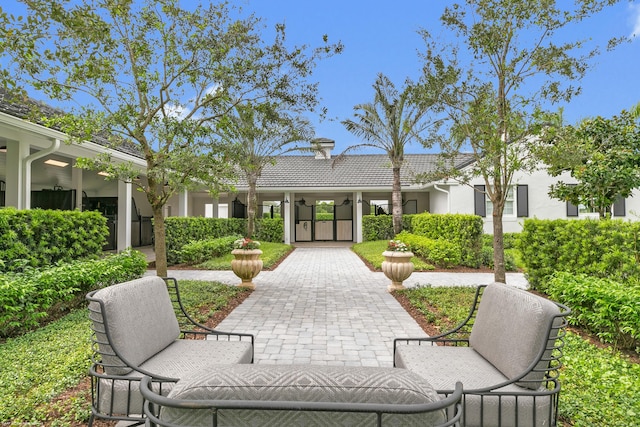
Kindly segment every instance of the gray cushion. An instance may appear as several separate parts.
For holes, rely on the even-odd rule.
[[[131,371],[127,368],[108,367],[108,365],[125,365],[112,352],[111,347],[117,349],[125,360],[135,365],[139,365],[169,345],[179,337],[180,330],[168,292],[166,285],[163,279],[156,276],[151,276],[111,286],[102,289],[93,294],[93,298],[103,300],[105,313],[99,314],[99,305],[95,302],[90,303],[92,310],[90,314],[93,320],[99,321],[101,316],[107,319],[111,340],[111,345],[103,344],[98,345],[108,374],[122,375]],[[106,336],[98,332],[97,337],[100,342],[106,342]]]
[[[218,367],[180,381],[169,394],[170,398],[205,400],[209,399],[226,400],[297,401],[359,403],[409,404],[437,402],[439,398],[429,383],[419,376],[406,370],[394,368],[380,368],[329,366],[235,365],[228,367]],[[220,410],[218,420],[221,426],[241,426],[252,425],[271,426],[294,425],[315,426],[338,425],[375,425],[375,414],[307,412],[296,411]],[[179,425],[212,426],[212,412],[208,410],[179,409],[164,407],[161,414],[163,420]],[[425,414],[401,415],[387,414],[384,418],[385,425],[432,425],[444,422],[446,418],[443,409]]]
[[[242,363],[250,363],[252,358],[252,347],[250,342],[206,340],[185,340],[181,339],[175,341],[168,347],[145,362],[140,367],[159,376],[174,378],[181,378],[196,373],[208,371],[219,365]],[[139,391],[139,383],[130,383],[126,381],[116,381],[112,386],[112,381],[102,380],[101,385],[99,406],[101,410],[108,412],[111,405],[114,413],[122,414],[127,412],[127,407],[131,413],[142,413],[142,396]],[[173,383],[166,383],[163,387],[164,396],[171,390]],[[142,378],[138,372],[130,372],[126,377],[133,378]]]
[[[535,359],[540,349],[547,346],[549,326],[560,311],[558,307],[550,301],[526,291],[500,283],[493,283],[484,290],[475,321],[469,340],[470,346],[497,368],[509,379],[513,379],[524,372]],[[539,381],[536,383],[521,383],[521,385],[534,389],[538,388],[544,376],[544,372],[533,372],[523,379]],[[468,388],[468,383],[464,381],[464,387]]]
[[[456,381],[462,381],[465,391],[495,385],[508,380],[505,376],[472,348],[428,345],[404,345],[398,346],[395,357],[396,366],[408,369],[426,378],[436,390],[453,390]],[[503,427],[518,426],[518,427],[533,426],[533,409],[535,405],[536,426],[547,426],[552,418],[551,407],[551,399],[547,396],[540,396],[535,399],[529,396],[517,396],[517,421],[516,419],[516,398],[512,396],[494,397],[482,397],[475,395],[463,395],[464,417],[466,427],[499,425]],[[501,392],[518,393],[530,393],[530,390],[513,384],[497,390]],[[497,421],[500,416],[500,425]]]

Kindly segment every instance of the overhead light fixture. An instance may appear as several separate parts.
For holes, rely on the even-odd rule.
[[[44,161],[45,164],[59,167],[65,167],[69,165],[69,163],[68,162],[64,162],[52,159],[47,159],[49,160]]]

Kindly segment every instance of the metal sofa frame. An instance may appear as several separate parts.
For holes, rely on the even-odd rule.
[[[234,400],[190,400],[176,399],[164,396],[153,390],[152,378],[146,377],[142,379],[141,392],[145,399],[144,411],[147,418],[149,427],[185,427],[181,425],[167,422],[161,419],[161,410],[166,407],[194,410],[209,410],[211,414],[211,427],[216,427],[218,423],[218,415],[220,410],[245,410],[278,411],[340,412],[371,413],[376,415],[377,426],[382,427],[384,414],[417,414],[445,410],[449,419],[444,423],[434,427],[460,426],[462,412],[461,397],[463,392],[462,384],[458,382],[452,392],[445,398],[437,402],[425,404],[400,404],[354,403],[330,402],[295,401]]]
[[[117,346],[113,346],[107,318],[100,315],[105,312],[104,304],[101,300],[93,297],[97,290],[87,294],[86,299],[99,304],[99,316],[92,317],[102,318],[102,322],[94,320],[91,325],[92,357],[92,364],[89,370],[89,375],[91,379],[91,415],[87,426],[91,427],[95,418],[135,422],[131,425],[141,425],[146,422],[142,414],[132,412],[130,391],[126,414],[114,413],[113,401],[109,410],[101,412],[99,403],[101,394],[109,392],[112,397],[117,385],[127,384],[127,390],[133,390],[135,383],[140,383],[145,376],[150,377],[150,383],[154,383],[161,393],[164,384],[177,382],[180,378],[171,378],[155,374],[127,361],[118,350]],[[163,278],[166,284],[176,317],[180,326],[180,339],[213,339],[221,341],[251,341],[251,364],[254,360],[254,335],[250,334],[219,331],[208,327],[198,322],[186,312],[181,298],[177,279],[171,278]],[[100,344],[107,344],[113,351],[113,355],[124,361],[127,366],[139,374],[134,377],[121,375],[111,375],[106,373],[105,368],[116,365],[109,365],[102,361],[102,353],[98,350]],[[107,342],[102,342],[98,339],[97,332],[105,336]],[[96,312],[90,306],[89,312]]]

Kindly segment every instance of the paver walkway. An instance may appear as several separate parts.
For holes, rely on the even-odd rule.
[[[273,271],[263,271],[253,280],[258,288],[217,327],[221,330],[252,333],[256,336],[255,351],[255,364],[302,364],[392,367],[393,337],[426,336],[421,328],[387,290],[388,280],[381,272],[373,272],[347,247],[323,247],[318,248],[297,248]],[[414,273],[404,285],[411,286],[430,284],[435,286],[458,285],[475,285],[492,282],[493,274],[460,273]],[[169,276],[181,279],[215,280],[230,284],[239,284],[239,279],[229,271],[169,270]],[[508,273],[508,284],[525,287],[527,282],[521,274]]]

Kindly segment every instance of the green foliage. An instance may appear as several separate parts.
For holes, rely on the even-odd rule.
[[[0,274],[0,337],[12,336],[38,326],[48,315],[52,307],[69,301],[76,296],[82,296],[90,290],[139,277],[143,274],[147,266],[145,255],[137,251],[128,250],[118,254],[111,255],[101,260],[89,261],[76,261],[42,270],[31,269],[21,273]]]
[[[256,229],[254,239],[263,242],[269,242],[280,243],[284,241],[284,222],[282,218],[264,218],[256,221]]]
[[[263,262],[263,269],[270,269],[282,260],[293,248],[292,246],[281,243],[265,242],[261,242],[260,249],[264,253],[259,257]],[[231,262],[235,257],[230,253],[220,257],[214,258],[197,265],[196,267],[211,270],[231,270]]]
[[[243,237],[239,235],[218,238],[196,241],[184,245],[180,253],[179,263],[197,264],[201,263],[209,259],[220,257],[232,251],[234,242],[238,239]]]
[[[598,221],[590,220],[548,220],[526,219],[519,240],[519,248],[525,263],[529,282],[534,289],[545,291],[548,279],[558,270],[577,274],[583,273],[589,276],[604,278],[625,282],[633,278],[640,279],[640,248],[638,244],[640,233],[640,223],[617,220]]]
[[[388,215],[363,215],[362,222],[363,236],[363,240],[366,241],[389,240],[394,238],[395,234],[393,230],[393,223],[392,216]],[[402,220],[402,229],[407,231],[412,232],[412,219],[414,215],[403,215]]]
[[[108,231],[105,218],[97,212],[64,211],[35,209],[31,210],[17,210],[13,208],[0,209],[0,257],[4,262],[0,264],[0,271],[21,271],[29,267],[41,267],[86,258],[96,258],[102,253],[102,249],[106,242]]]
[[[624,284],[608,279],[590,277],[584,274],[578,274],[563,272],[556,272],[549,281],[547,289],[549,296],[571,307],[573,313],[569,320],[571,324],[580,326],[597,335],[603,342],[610,343],[621,349],[635,349],[640,346],[640,286],[638,282]]]
[[[412,223],[413,233],[433,239],[441,239],[449,241],[455,244],[460,248],[461,254],[461,265],[476,268],[480,266],[482,261],[481,253],[483,234],[483,221],[481,217],[476,215],[450,214],[436,214],[424,213],[413,216]]]
[[[166,232],[167,260],[169,264],[175,264],[181,262],[181,252],[185,245],[198,241],[209,240],[229,236],[244,236],[246,228],[246,219],[228,218],[180,217],[169,217],[165,219]],[[256,220],[256,234],[253,239],[263,242],[282,242],[284,238],[284,224],[282,218],[269,218]]]
[[[331,221],[335,218],[334,217],[333,213],[330,213],[316,212],[315,216],[317,221]]]
[[[576,126],[545,127],[542,138],[546,143],[539,148],[539,156],[549,167],[549,173],[553,176],[558,176],[568,171],[573,179],[571,184],[560,181],[551,185],[549,194],[557,199],[592,208],[603,217],[611,214],[610,208],[619,197],[628,198],[634,189],[640,187],[640,176],[637,171],[640,160],[640,121],[637,114],[623,110],[620,115],[607,119],[600,117],[585,119]]]
[[[450,268],[461,264],[461,251],[459,245],[443,239],[432,239],[403,231],[403,232],[395,236],[406,244],[410,245],[413,253],[440,267]]]
[[[371,241],[359,243],[352,246],[352,250],[362,258],[367,263],[376,270],[380,271],[382,263],[384,260],[382,253],[387,250],[387,240],[380,240],[376,241]],[[418,256],[414,256],[411,260],[414,266],[414,271],[424,271],[433,270],[434,266],[428,263],[423,259]]]
[[[413,307],[416,307],[422,315],[442,332],[449,330],[456,326],[464,320],[468,314],[474,298],[475,288],[465,287],[440,287],[436,288],[429,286],[421,286],[415,288],[397,291],[399,293],[407,297]]]

